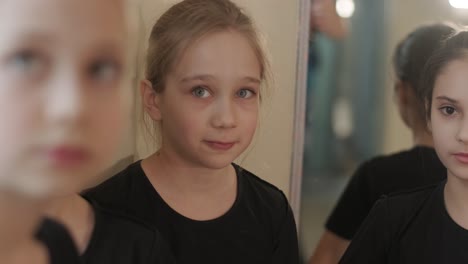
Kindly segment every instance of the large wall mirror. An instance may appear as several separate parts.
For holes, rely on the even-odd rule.
[[[425,23],[447,21],[463,25],[468,25],[468,1],[442,0],[311,0],[301,0],[299,48],[296,97],[295,134],[297,140],[294,144],[291,186],[291,201],[297,212],[301,247],[304,264],[312,254],[324,229],[325,222],[350,177],[359,164],[374,156],[410,148],[412,144],[411,134],[401,120],[394,102],[394,75],[391,60],[394,48],[401,39],[418,26]],[[316,9],[326,9],[329,1],[339,16],[345,32],[333,31],[332,25],[321,25],[311,28],[310,20]],[[334,23],[329,21],[321,21],[317,23]]]

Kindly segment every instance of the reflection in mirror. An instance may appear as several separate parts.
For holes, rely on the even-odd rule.
[[[303,261],[309,260],[324,231],[326,220],[341,193],[359,164],[375,156],[388,154],[409,149],[413,146],[413,139],[410,131],[404,124],[400,117],[395,102],[394,87],[395,77],[392,67],[392,56],[397,43],[418,26],[432,22],[449,21],[464,25],[468,24],[468,16],[467,1],[458,0],[416,0],[412,1],[398,0],[391,1],[379,0],[312,0],[311,14],[305,133],[303,164],[300,228]]]

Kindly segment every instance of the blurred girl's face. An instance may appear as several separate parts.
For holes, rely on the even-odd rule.
[[[124,123],[122,84],[125,61],[125,36],[126,32],[123,6],[117,0],[3,0],[0,5],[0,186],[20,187],[24,191],[46,194],[60,195],[78,191],[93,176],[106,166],[119,142]]]
[[[434,140],[434,144],[439,157],[448,170],[448,177],[452,176],[462,180],[468,180],[468,57],[450,62],[437,77],[434,88],[432,98],[430,126],[432,130]]]

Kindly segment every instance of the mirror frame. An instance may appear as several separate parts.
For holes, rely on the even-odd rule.
[[[290,197],[290,203],[293,211],[297,226],[299,226],[301,199],[302,178],[303,170],[303,157],[304,143],[305,125],[306,103],[306,99],[308,72],[308,66],[310,14],[310,10],[311,0],[299,0],[299,8],[298,12],[299,16],[298,33],[298,41],[296,81],[295,104],[293,125],[292,154],[291,160]]]

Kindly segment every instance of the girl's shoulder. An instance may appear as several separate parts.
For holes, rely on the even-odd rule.
[[[76,246],[69,232],[66,227],[56,221],[49,218],[45,218],[42,222],[35,234],[36,239],[46,246],[49,253],[50,263],[68,263],[72,264],[77,263],[81,263]]]
[[[444,179],[437,183],[429,184],[411,189],[407,190],[394,192],[387,195],[383,195],[381,199],[388,199],[389,203],[397,206],[407,207],[411,207],[415,206],[420,205],[425,202],[430,198],[434,198],[433,195],[440,194],[444,187],[447,180]]]
[[[120,212],[126,212],[136,203],[142,198],[138,195],[145,193],[141,191],[147,188],[152,188],[150,183],[146,178],[140,164],[142,161],[137,161],[115,175],[94,187],[93,187],[82,192],[82,196],[88,200],[96,201],[97,203],[105,208]]]
[[[233,164],[234,167],[238,176],[238,180],[239,194],[244,201],[248,201],[250,204],[259,206],[259,207],[272,210],[274,212],[287,212],[290,208],[287,197],[279,188],[256,175],[255,174],[236,164]]]
[[[89,245],[83,255],[83,259],[85,263],[134,263],[134,264],[151,262],[152,263],[174,263],[173,257],[165,240],[157,229],[132,216],[119,213],[101,206],[96,202],[92,200],[88,200],[92,207],[95,214],[95,225]]]
[[[385,196],[378,200],[374,206],[373,211],[379,211],[380,215],[382,215],[385,222],[389,223],[391,232],[398,237],[403,236],[403,233],[407,231],[409,227],[417,223],[423,222],[432,217],[438,211],[443,209],[443,188],[445,185],[445,180],[439,183],[417,188],[416,189],[398,192]]]
[[[261,195],[265,196],[265,198],[280,199],[285,199],[286,197],[283,192],[279,188],[263,179],[246,169],[236,164],[233,164],[239,179],[241,187],[243,187],[250,191],[254,190]]]
[[[294,216],[286,195],[279,188],[255,175],[251,172],[233,163],[238,176],[238,202],[243,204],[242,208],[247,208],[256,215],[256,219],[263,223],[269,223],[269,228],[271,228],[271,232],[277,236],[281,236],[280,234],[288,236],[292,234],[293,237],[291,241],[298,240],[295,238],[296,230]]]

